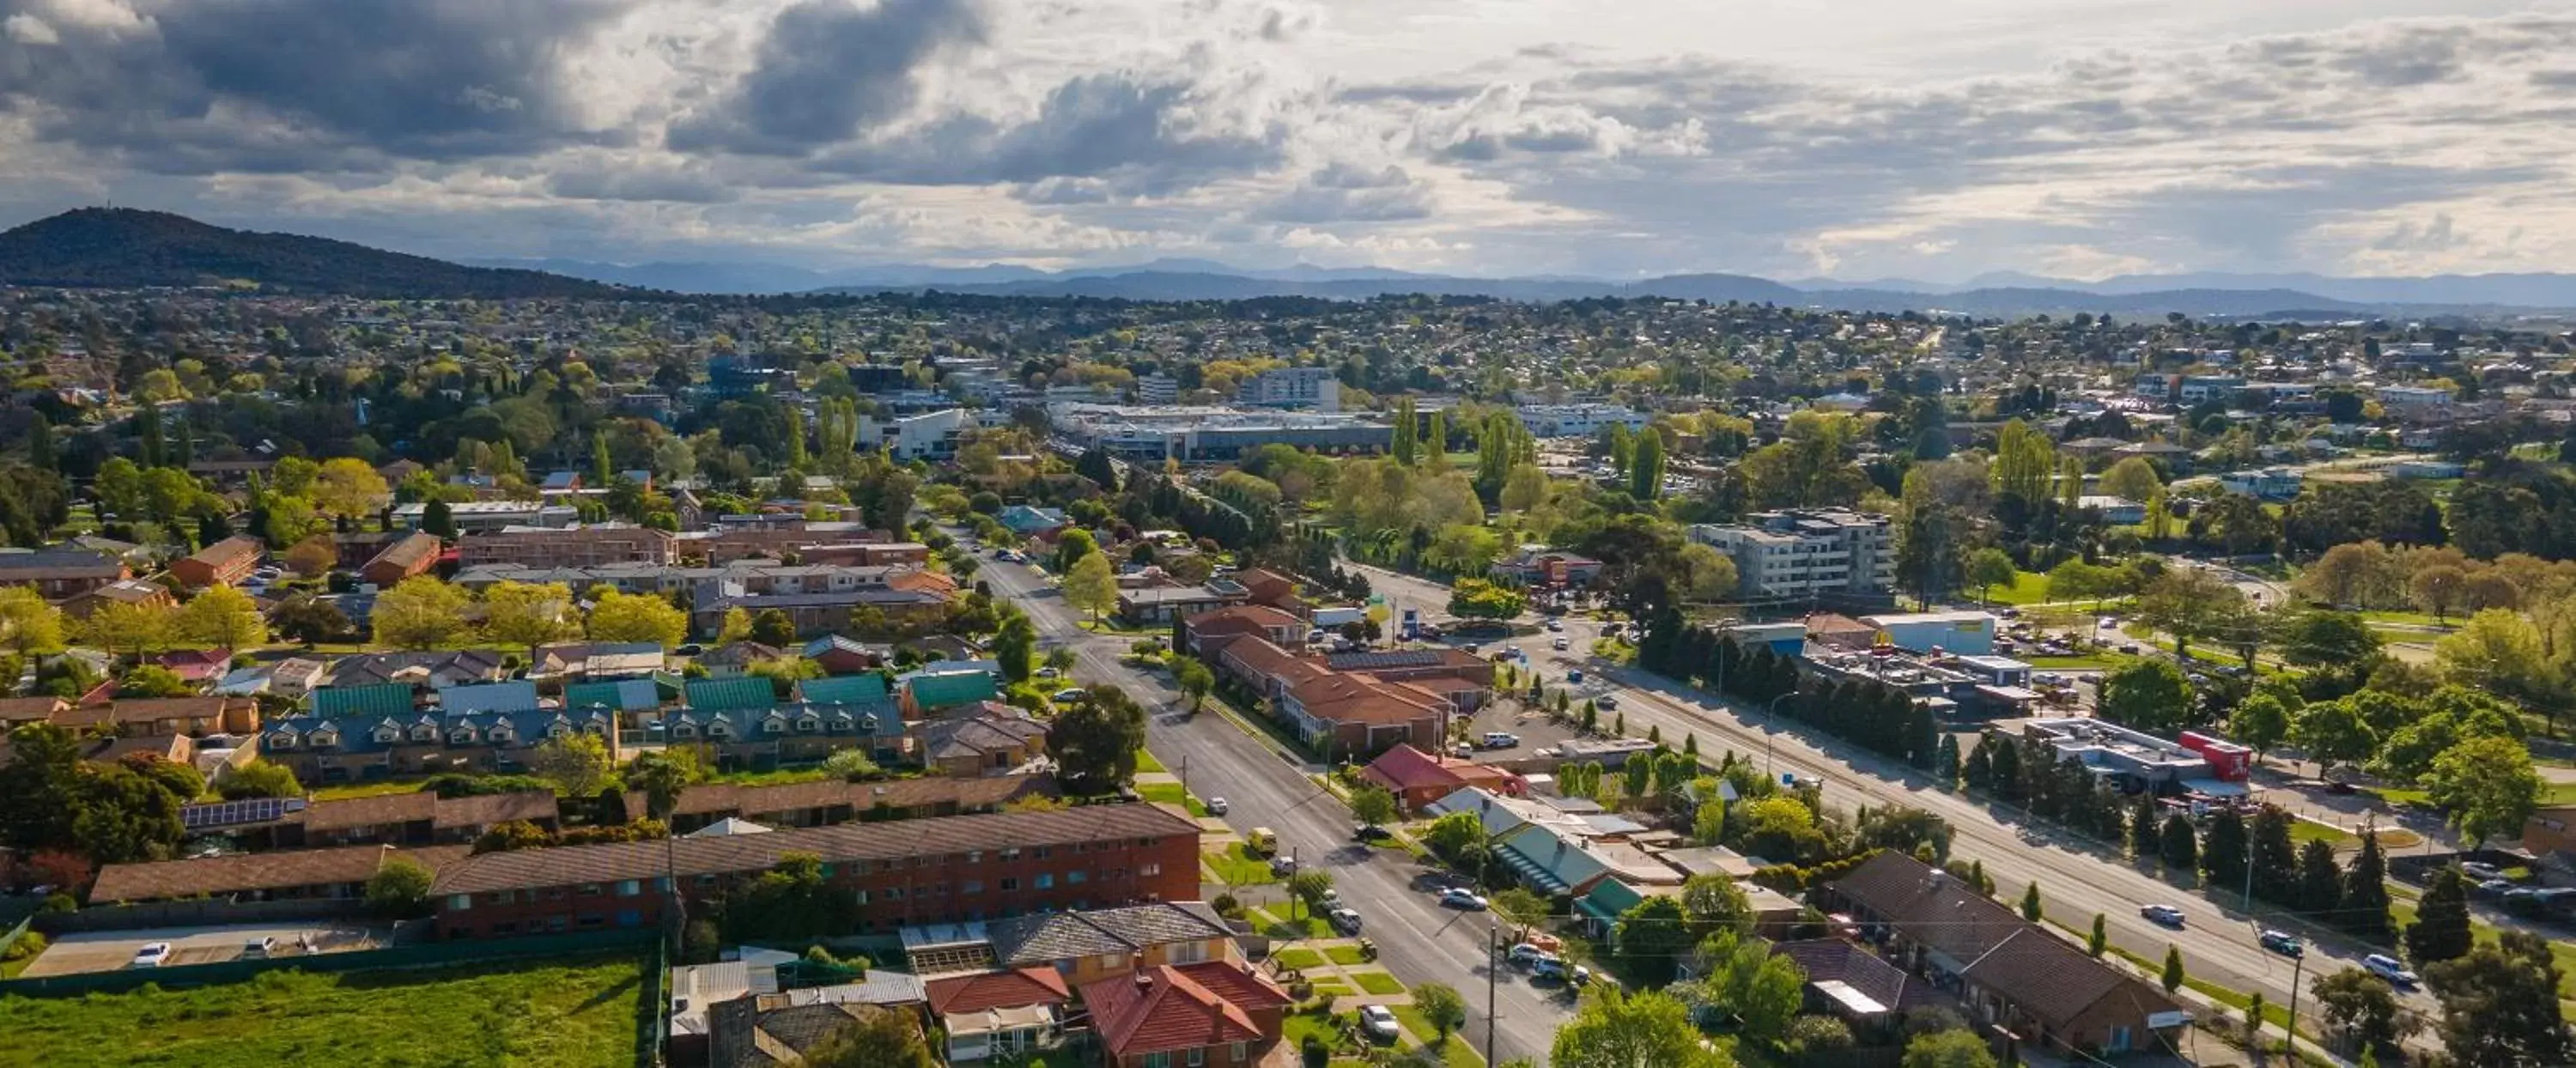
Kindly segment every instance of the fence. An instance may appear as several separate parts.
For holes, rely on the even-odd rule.
[[[184,927],[351,918],[365,915],[365,904],[361,900],[316,898],[261,901],[183,900],[92,907],[75,911],[38,914],[35,928],[47,934],[170,927]]]
[[[662,1063],[662,1055],[668,1036],[668,939],[656,936],[650,940],[637,1012],[637,1037],[634,1068],[655,1068]]]
[[[662,981],[659,932],[604,931],[486,941],[445,942],[371,950],[77,974],[0,981],[0,996],[67,997],[98,993],[124,993],[147,984],[173,988],[235,983],[270,970],[288,969],[328,973],[426,968],[616,951],[636,952],[652,946],[653,977],[647,980],[646,993],[658,995]]]

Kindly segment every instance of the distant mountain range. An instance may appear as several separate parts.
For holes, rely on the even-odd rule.
[[[827,270],[759,261],[610,263],[565,259],[491,259],[459,264],[314,237],[230,230],[167,213],[84,207],[0,233],[0,284],[114,288],[246,284],[266,290],[385,297],[625,297],[700,294],[943,292],[974,295],[1152,300],[1228,300],[1275,297],[1357,300],[1391,295],[1480,296],[1529,301],[1655,297],[1892,312],[1910,310],[1999,317],[2086,312],[2128,317],[2180,314],[2216,318],[2333,319],[2372,315],[2455,315],[2479,317],[2576,309],[2576,275],[2528,274],[2378,278],[2213,273],[2124,276],[2084,283],[2006,272],[1951,285],[1890,278],[1857,283],[1817,277],[1788,283],[1736,274],[1684,274],[1632,281],[1560,276],[1488,278],[1419,274],[1374,267],[1246,269],[1208,260],[1168,259],[1130,266],[1053,272],[1006,264],[960,267],[895,264]]]
[[[112,288],[256,285],[260,290],[382,297],[616,297],[625,291],[595,281],[533,271],[478,268],[315,237],[224,229],[174,214],[126,209],[84,208],[52,216],[0,233],[0,282],[14,285]]]

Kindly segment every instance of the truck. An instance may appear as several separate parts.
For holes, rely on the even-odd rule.
[[[1313,628],[1330,630],[1337,629],[1350,623],[1361,622],[1366,618],[1365,611],[1359,607],[1342,606],[1338,607],[1322,607],[1314,609],[1310,623]]]
[[[1276,852],[1277,844],[1275,832],[1266,827],[1255,827],[1246,833],[1244,843],[1248,851],[1259,856],[1269,856]]]
[[[1405,640],[1415,640],[1421,638],[1421,621],[1418,609],[1406,608],[1401,612],[1399,634]]]

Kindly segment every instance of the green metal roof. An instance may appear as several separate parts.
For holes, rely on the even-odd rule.
[[[739,678],[689,680],[686,685],[686,702],[689,708],[704,711],[721,711],[771,708],[777,703],[772,682],[766,677],[748,676]]]
[[[879,704],[888,700],[888,692],[882,675],[870,673],[804,680],[801,684],[802,699],[809,703],[834,704]]]
[[[388,683],[353,687],[327,687],[312,692],[313,710],[318,716],[331,717],[358,715],[388,716],[409,714],[414,708],[414,689],[409,683]]]
[[[583,683],[566,686],[562,705],[568,710],[582,710],[598,705],[621,711],[642,711],[656,709],[661,701],[653,680],[647,678]]]
[[[944,707],[998,698],[998,692],[992,675],[979,669],[936,674],[921,674],[910,677],[906,683],[916,705],[923,708]]]

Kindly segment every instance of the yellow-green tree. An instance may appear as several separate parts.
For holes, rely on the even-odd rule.
[[[249,595],[233,587],[217,585],[202,591],[179,610],[176,622],[178,634],[186,640],[209,647],[237,651],[247,651],[264,645],[270,640],[267,622],[258,605]]]
[[[84,642],[116,656],[153,652],[170,648],[174,634],[174,611],[165,605],[119,602],[110,602],[97,607],[80,625],[79,632]]]
[[[504,581],[491,586],[484,594],[484,631],[495,642],[527,647],[532,657],[537,646],[571,637],[577,632],[571,590],[562,583],[540,584]]]
[[[65,646],[65,628],[63,615],[31,587],[13,586],[0,589],[0,641],[20,657],[39,656],[61,652]]]
[[[1091,613],[1096,620],[1116,607],[1117,588],[1114,574],[1105,555],[1095,552],[1082,557],[1063,578],[1063,591],[1066,601],[1077,609]]]
[[[472,599],[462,590],[429,575],[411,577],[379,595],[371,611],[371,622],[376,642],[399,649],[422,650],[453,646],[468,633],[464,613]]]
[[[599,642],[651,642],[668,649],[678,645],[687,638],[687,614],[661,597],[651,594],[627,594],[609,588],[600,594],[588,618],[588,637]]]
[[[330,460],[322,465],[314,481],[312,499],[319,509],[334,516],[355,517],[371,513],[389,496],[389,488],[383,477],[363,460],[345,457]]]

